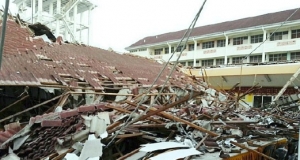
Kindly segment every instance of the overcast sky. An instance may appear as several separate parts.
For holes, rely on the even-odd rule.
[[[203,2],[203,0],[97,0],[98,6],[92,13],[92,28],[91,45],[106,49],[110,47],[115,50],[121,52],[125,52],[125,48],[145,37],[150,36],[186,29],[190,24]],[[200,26],[210,24],[252,16],[300,7],[300,0],[208,0],[197,22],[196,26]],[[4,6],[5,1],[1,0],[0,5]],[[12,4],[11,7],[15,7]]]

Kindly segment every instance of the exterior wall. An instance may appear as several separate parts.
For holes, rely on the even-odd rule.
[[[274,54],[286,54],[285,59],[281,59],[277,61],[293,61],[296,60],[291,54],[297,52],[297,62],[300,60],[300,37],[292,38],[292,30],[300,30],[300,20],[298,20],[293,22],[284,24],[277,32],[288,32],[282,35],[280,40],[270,40],[270,34],[274,32],[279,26],[279,25],[258,26],[245,29],[240,29],[236,31],[230,31],[222,33],[216,33],[199,37],[195,37],[191,38],[181,56],[179,60],[180,63],[186,66],[200,66],[211,67],[206,65],[208,60],[212,62],[211,66],[221,65],[217,63],[217,59],[223,59],[224,65],[229,65],[228,67],[214,68],[206,68],[206,72],[208,77],[209,83],[213,86],[217,86],[223,89],[229,89],[236,84],[238,78],[241,80],[240,84],[242,87],[253,86],[254,82],[259,82],[260,86],[269,90],[275,87],[279,89],[286,83],[299,67],[299,63],[275,64],[276,61],[272,62],[272,55],[274,60]],[[176,47],[178,43],[172,42],[167,42],[147,46],[149,52],[135,52],[134,54],[145,56],[148,54],[149,57],[156,59],[162,59],[166,61],[170,58],[171,54],[170,47]],[[277,93],[276,91],[269,95],[259,94],[248,94],[241,100],[246,106],[254,106],[258,107],[270,101]],[[232,66],[238,57],[244,57],[249,55],[251,52],[251,56],[258,56],[258,60],[254,61],[252,57],[248,57],[241,63],[256,63],[259,65],[251,65],[243,67],[243,71],[241,74],[241,68],[237,66]],[[202,77],[201,73],[202,69],[187,70],[186,73],[191,73],[198,77]],[[251,43],[251,37],[256,35],[262,35],[262,40],[256,43]],[[233,45],[233,38],[243,37],[243,43],[238,45]],[[213,41],[214,47],[203,49],[204,43]],[[225,47],[217,47],[217,40],[225,40]],[[171,62],[176,61],[180,53],[175,51],[175,55],[172,57]],[[162,48],[161,55],[154,54],[155,49],[159,49]],[[273,65],[260,65],[259,62],[269,62]],[[298,81],[293,84],[300,87],[300,82]],[[169,53],[165,53],[165,48],[169,48]],[[265,76],[271,77],[269,82],[265,77]],[[265,43],[260,43],[266,39]],[[191,50],[190,48],[194,48],[196,50]]]
[[[195,38],[190,40],[186,48],[182,53],[181,57],[179,61],[183,64],[194,66],[198,66],[205,65],[202,60],[213,60],[213,65],[216,65],[216,59],[224,59],[224,63],[227,56],[227,64],[233,64],[233,57],[242,57],[249,54],[254,55],[258,55],[262,56],[261,62],[268,62],[270,54],[283,53],[289,53],[286,60],[290,60],[290,52],[300,52],[300,37],[292,39],[291,34],[292,30],[300,29],[300,20],[291,24],[286,24],[279,30],[276,32],[288,31],[288,34],[282,35],[282,40],[277,40],[271,41],[269,38],[264,44],[260,45],[261,42],[255,43],[251,43],[251,36],[258,35],[262,35],[266,33],[263,37],[264,38],[271,36],[269,35],[279,26],[275,26],[267,28],[255,27],[256,29],[248,30],[250,29],[240,30],[235,32],[231,31],[227,33],[211,36]],[[167,61],[171,55],[170,52],[170,48],[168,54],[165,53],[165,48],[176,47],[177,43],[166,42],[154,45],[148,47],[148,53],[144,51],[142,52],[137,51],[132,54],[149,57],[156,59],[162,59]],[[225,35],[228,36],[229,44],[224,47],[217,47],[217,40],[225,40]],[[233,45],[233,39],[238,37],[245,37],[243,44],[237,45]],[[214,46],[213,48],[202,49],[204,42],[208,42],[213,40]],[[180,52],[176,52],[171,61],[172,62],[176,61]],[[161,54],[157,55],[154,54],[154,50],[161,48],[162,50]],[[189,43],[191,46],[193,43],[196,50],[189,51]],[[251,62],[249,57],[242,63],[247,63]],[[252,54],[251,52],[256,48],[257,48]],[[197,62],[194,64],[193,62]]]

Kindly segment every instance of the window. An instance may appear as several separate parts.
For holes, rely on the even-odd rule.
[[[188,61],[188,66],[193,66],[193,61]]]
[[[137,52],[137,50],[130,50],[131,54],[133,52]]]
[[[169,54],[169,48],[165,48],[165,54]]]
[[[174,51],[174,47],[171,47],[171,53],[175,52]]]
[[[194,44],[189,44],[188,47],[188,51],[193,51],[194,49]]]
[[[261,62],[262,62],[262,55],[253,55],[255,56],[250,56],[250,63]]]
[[[139,49],[139,51],[146,51],[148,49],[144,48],[143,49]]]
[[[292,30],[292,34],[291,36],[292,40],[294,38],[300,38],[300,29],[296,29],[298,30]]]
[[[208,42],[203,42],[202,45],[202,49],[210,48],[214,48],[214,41],[210,41]]]
[[[185,47],[183,46],[178,46],[176,50],[176,52],[181,52],[181,50],[185,50]],[[183,49],[183,47],[184,47],[184,48]]]
[[[160,49],[155,49],[154,51],[154,55],[160,55],[163,49],[162,48]]]
[[[242,64],[243,62],[244,57],[233,57],[232,60],[232,64]]]
[[[264,105],[270,104],[272,101],[272,97],[270,96],[263,96],[257,95],[259,96],[254,96],[253,107],[259,107],[257,108],[264,107]]]
[[[216,59],[216,65],[224,65],[225,61],[224,63],[224,58],[220,59]]]
[[[213,66],[213,59],[209,59],[211,60],[202,60],[202,66]]]
[[[261,35],[257,35],[251,36],[251,43],[259,43],[263,41],[263,34],[259,34]]]
[[[245,37],[241,37],[233,38],[233,45],[239,45],[243,44],[243,41],[248,39],[248,38],[246,35]]]
[[[288,33],[288,31],[284,31],[282,32],[276,32],[271,36],[270,34],[271,38],[270,36],[270,41],[281,40],[283,39],[283,35],[287,35]]]
[[[295,53],[291,53],[291,60],[300,60],[300,52],[293,52]]]
[[[269,62],[285,61],[287,60],[287,54],[285,53],[283,54],[270,54],[269,57]]]
[[[225,43],[227,41],[224,39],[222,40],[217,40],[217,47],[225,47]]]

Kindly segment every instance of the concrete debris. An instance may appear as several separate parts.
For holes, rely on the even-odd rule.
[[[5,47],[4,66],[0,73],[1,95],[3,95],[0,113],[0,159],[22,159],[26,160],[45,159],[53,160],[64,159],[70,160],[103,159],[107,160],[164,159],[225,159],[229,160],[242,159],[284,159],[297,156],[300,113],[298,93],[286,99],[279,99],[261,108],[250,108],[244,107],[241,101],[242,93],[236,96],[233,89],[225,91],[212,88],[204,81],[184,74],[177,68],[165,85],[164,83],[169,75],[170,68],[164,71],[160,77],[156,79],[162,65],[148,59],[126,55],[121,55],[96,48],[67,44],[50,46],[41,41],[35,40],[29,42],[24,38],[19,38],[21,44],[28,44],[27,48],[11,48]],[[26,31],[10,20],[8,24],[13,30],[19,30],[22,34],[8,33],[7,40],[18,41],[14,38],[23,35],[29,36]],[[49,32],[46,27],[39,24],[33,24],[28,27],[35,31],[35,36]],[[40,47],[32,47],[32,43]],[[251,88],[246,93],[251,94]]]
[[[296,152],[287,148],[297,147],[298,121],[289,115],[293,113],[282,114],[275,112],[269,112],[254,107],[249,110],[237,110],[232,107],[235,98],[228,96],[225,101],[218,101],[220,92],[212,89],[203,91],[195,89],[170,99],[169,103],[163,104],[159,101],[153,102],[153,98],[143,99],[143,104],[137,104],[142,100],[137,97],[142,97],[144,93],[134,96],[130,101],[126,100],[109,102],[102,101],[97,104],[83,105],[73,108],[75,109],[66,108],[64,104],[59,101],[57,107],[50,112],[32,117],[27,125],[23,126],[18,123],[12,123],[5,126],[5,131],[0,132],[0,136],[2,152],[2,158],[34,159],[44,157],[51,159],[63,158],[68,159],[110,159],[134,159],[139,158],[154,159],[161,159],[167,157],[174,159],[195,159],[203,157],[214,157],[216,153],[221,158],[229,158],[253,156],[271,159],[293,156]],[[154,94],[154,99],[157,95],[162,99],[169,96],[166,91],[160,94]],[[268,151],[272,145],[276,152]],[[299,112],[297,107],[294,107],[295,112]],[[16,132],[9,131],[16,127]],[[74,95],[74,92],[65,94]],[[14,148],[11,152],[9,148]],[[172,90],[180,90],[173,88]]]

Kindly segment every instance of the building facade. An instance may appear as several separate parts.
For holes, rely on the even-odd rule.
[[[63,39],[72,42],[83,43],[89,44],[90,31],[91,21],[91,11],[97,6],[93,1],[89,0],[14,0],[13,3],[15,3],[18,9],[18,12],[22,19],[30,23],[35,23],[39,22],[46,25],[48,27],[54,32],[56,36],[63,36]]]
[[[205,73],[210,84],[218,88],[225,89],[229,89],[239,82],[242,87],[243,92],[258,83],[262,88],[260,93],[256,93],[246,99],[252,107],[259,100],[254,99],[268,99],[269,102],[280,89],[300,67],[300,63],[297,62],[300,60],[300,11],[293,9],[263,15],[230,21],[204,26],[196,27],[193,31],[187,45],[176,48],[185,30],[147,37],[140,40],[125,49],[133,54],[166,61],[170,58],[171,54],[175,49],[175,55],[170,61],[176,61],[181,50],[183,49],[179,62],[185,66],[191,66],[195,68],[187,72],[200,77],[204,76],[203,69],[205,69]],[[288,89],[287,93],[297,92],[294,88],[300,85],[299,81],[295,82]],[[240,65],[243,65],[243,69],[241,69]],[[259,95],[261,98],[254,97]],[[194,69],[198,67],[202,69]],[[289,16],[290,18],[286,21]]]

